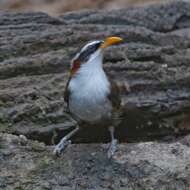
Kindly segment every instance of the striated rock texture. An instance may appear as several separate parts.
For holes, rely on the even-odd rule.
[[[52,155],[52,148],[34,141],[29,141],[22,137],[18,137],[13,135],[0,134],[0,140],[1,144],[0,149],[0,189],[3,190],[13,189],[38,190],[72,190],[76,189],[81,190],[110,190],[114,189],[123,190],[149,190],[153,189],[162,190],[188,190],[190,186],[190,135],[176,142],[164,143],[155,142],[123,144],[119,145],[119,151],[111,161],[106,158],[107,145],[103,144],[93,144],[89,145],[79,144],[71,145],[70,149],[67,149],[62,157],[58,158],[54,158]]]
[[[0,13],[0,133],[0,156],[0,189],[5,190],[19,189],[31,190],[43,189],[56,190],[92,189],[101,190],[114,189],[125,190],[149,190],[153,189],[188,190],[190,186],[190,136],[186,135],[190,129],[190,3],[183,1],[177,1],[169,4],[110,11],[89,11],[68,13],[55,18],[43,13]],[[126,40],[122,45],[110,47],[105,53],[105,69],[115,80],[122,90],[123,119],[117,130],[117,137],[123,142],[137,142],[119,144],[119,150],[112,160],[108,160],[106,154],[108,145],[101,143],[109,141],[107,129],[100,126],[83,126],[81,130],[73,140],[76,144],[70,145],[61,158],[52,157],[52,147],[44,144],[54,144],[74,126],[65,111],[65,105],[63,96],[65,84],[68,77],[69,63],[74,54],[88,41],[114,35],[121,36]],[[127,81],[130,87],[130,92],[125,91],[124,85]],[[79,144],[85,142],[92,142],[97,144]],[[144,140],[155,140],[147,142],[138,142]],[[26,137],[33,139],[29,141]]]
[[[30,138],[39,140],[49,144],[54,144],[60,137],[67,133],[73,125],[65,113],[65,105],[63,97],[65,84],[68,77],[69,65],[70,60],[80,47],[90,40],[99,39],[115,35],[123,37],[126,42],[118,46],[110,47],[105,53],[105,70],[114,77],[120,87],[127,81],[130,87],[130,92],[122,91],[122,102],[124,109],[122,122],[117,131],[117,137],[122,141],[129,141],[148,140],[166,136],[187,133],[190,129],[190,34],[190,3],[183,1],[177,1],[169,4],[154,5],[146,7],[109,11],[89,11],[68,13],[58,17],[51,17],[44,13],[0,13],[0,131],[17,134],[23,134]],[[73,142],[108,142],[108,136],[106,128],[86,126],[75,138]]]
[[[79,4],[77,0],[71,0],[67,1],[63,0],[39,0],[35,1],[27,0],[1,0],[0,3],[0,10],[28,11],[29,10],[46,12],[51,15],[56,15],[70,11],[85,9],[107,9],[105,10],[112,9],[125,8],[131,6],[137,6],[146,4],[161,3],[168,2],[174,0],[121,0],[107,0],[109,1],[101,0],[95,0],[97,1],[91,0],[81,0]]]

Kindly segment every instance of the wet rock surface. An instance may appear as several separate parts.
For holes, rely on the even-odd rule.
[[[119,144],[119,150],[111,161],[109,160],[106,155],[108,144],[74,144],[69,147],[60,158],[56,158],[52,156],[52,148],[36,141],[31,141],[26,139],[22,136],[20,137],[8,134],[0,134],[0,140],[1,144],[0,149],[0,189],[4,190],[11,189],[24,189],[28,190],[47,189],[57,190],[62,189],[66,190],[81,189],[96,189],[100,190],[107,189],[121,189],[119,190],[129,189],[133,190],[152,189],[187,190],[190,185],[190,145],[189,147],[190,135],[173,142],[149,142],[141,143]]]

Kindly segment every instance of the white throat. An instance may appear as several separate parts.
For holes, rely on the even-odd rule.
[[[91,98],[94,97],[95,99],[100,98],[104,98],[110,91],[110,84],[105,73],[103,69],[103,54],[102,50],[97,50],[91,57],[87,62],[82,64],[79,70],[74,77],[74,78],[71,79],[69,87],[69,90],[77,96],[87,97]]]
[[[88,62],[83,64],[82,66],[76,74],[71,80],[68,87],[70,91],[69,106],[70,111],[78,118],[85,121],[92,122],[92,123],[97,121],[101,119],[102,117],[107,116],[111,113],[112,107],[110,103],[107,98],[108,93],[109,95],[110,89],[110,84],[102,67],[103,56],[101,51],[98,51],[92,55]]]
[[[81,67],[79,71],[79,75],[83,74],[84,73],[85,75],[98,74],[97,72],[101,72],[102,70],[104,73],[103,68],[103,54],[101,50],[97,50],[93,55],[91,55],[90,59],[85,63],[81,65]]]

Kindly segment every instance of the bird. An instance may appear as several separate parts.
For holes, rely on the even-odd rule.
[[[80,128],[80,121],[84,122],[88,124],[101,124],[102,121],[107,124],[110,132],[111,142],[107,154],[108,158],[111,158],[113,156],[117,149],[118,140],[114,137],[115,128],[118,124],[120,119],[119,118],[120,113],[121,101],[119,90],[115,82],[109,78],[103,68],[103,64],[104,50],[108,47],[115,44],[121,43],[124,40],[120,37],[112,36],[113,37],[108,37],[104,40],[98,40],[92,41],[86,44],[74,57],[71,61],[70,75],[67,83],[65,89],[64,95],[64,99],[67,104],[67,108],[70,115],[76,126],[72,131],[62,138],[60,142],[55,146],[53,153],[59,156],[70,142],[70,138],[77,133]]]

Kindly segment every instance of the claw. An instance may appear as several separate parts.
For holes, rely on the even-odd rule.
[[[71,140],[65,140],[67,141],[62,141],[58,144],[55,146],[53,153],[55,156],[60,156],[61,154],[66,148],[70,143],[71,145]]]
[[[117,141],[117,139],[113,139],[111,142],[109,149],[107,155],[108,153],[108,157],[109,159],[113,157],[113,156],[117,150],[118,139]]]
[[[57,156],[61,156],[60,155],[65,149],[70,143],[71,145],[71,140],[68,139],[71,138],[79,129],[78,125],[75,129],[61,139],[61,141],[56,145],[54,149],[53,154]]]

